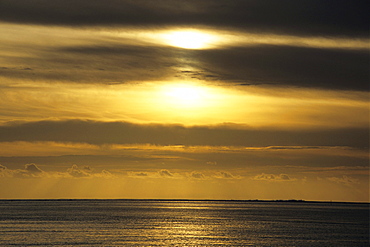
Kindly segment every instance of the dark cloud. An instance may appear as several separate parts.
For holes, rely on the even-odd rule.
[[[77,26],[81,25],[132,26],[204,25],[225,28],[237,28],[260,32],[269,32],[311,35],[338,35],[343,36],[347,35],[368,36],[368,18],[369,2],[364,0],[355,0],[351,1],[341,0],[329,0],[325,1],[317,0],[282,0],[278,1],[272,0],[234,0],[224,1],[204,0],[200,1],[196,0],[181,1],[165,0],[154,1],[148,0],[128,0],[124,1],[114,0],[56,0],[52,1],[44,0],[0,0],[0,20],[9,22],[42,24],[51,25],[70,25]]]
[[[183,170],[187,172],[195,171],[199,173],[203,171],[213,172],[204,178],[205,179],[212,177],[223,179],[228,175],[223,175],[218,171],[232,172],[235,179],[239,179],[253,172],[259,173],[267,171],[273,174],[280,174],[283,172],[288,174],[301,173],[302,176],[315,176],[320,173],[327,174],[332,172],[336,174],[362,174],[365,178],[368,171],[369,160],[366,154],[367,150],[363,150],[361,157],[355,154],[360,150],[353,150],[352,155],[341,155],[341,150],[336,150],[332,153],[312,152],[282,152],[272,151],[266,152],[245,150],[237,151],[228,150],[218,151],[216,146],[216,151],[204,152],[185,152],[174,150],[167,151],[139,150],[132,152],[125,150],[117,154],[112,155],[108,154],[84,155],[22,156],[0,156],[0,163],[12,169],[23,168],[25,163],[32,161],[39,165],[53,169],[63,170],[67,177],[71,177],[71,175],[65,172],[73,164],[79,164],[78,169],[88,164],[96,170],[104,168],[117,172],[126,173],[130,176],[138,178],[155,177],[161,177],[158,172],[150,172],[159,167],[165,167],[170,171],[178,171]],[[217,165],[208,165],[205,161],[211,158],[217,161]],[[199,175],[188,173],[188,178],[193,178]],[[176,173],[172,173],[174,178],[179,177]],[[10,169],[3,169],[3,175]],[[173,159],[166,159],[169,155]],[[342,173],[346,169],[349,173]],[[93,175],[97,173],[92,172],[88,174]],[[246,175],[239,172],[248,172]]]
[[[253,146],[257,147],[266,146],[337,146],[368,147],[369,143],[368,137],[369,132],[368,128],[353,128],[310,130],[282,130],[249,128],[241,129],[233,129],[226,126],[215,126],[211,127],[205,126],[186,127],[179,125],[143,124],[135,124],[124,122],[101,122],[74,120],[66,121],[46,121],[23,123],[10,123],[7,125],[0,126],[0,141],[45,141],[68,142],[82,142],[94,144],[114,143],[123,144],[132,144],[145,143],[163,145],[200,145],[223,146]]]
[[[37,50],[38,55],[33,57],[27,55],[9,59],[6,59],[20,66],[0,70],[2,76],[10,78],[15,78],[50,81],[54,80],[81,83],[121,83],[133,81],[146,81],[166,79],[170,76],[175,76],[177,72],[176,67],[178,67],[178,59],[185,51],[179,49],[148,46],[112,45],[108,43],[104,46],[100,45],[90,46],[63,47],[47,50]],[[26,70],[20,65],[27,66],[32,66],[32,69]]]
[[[322,149],[326,147],[314,146],[268,146],[270,147],[266,147],[266,149],[281,150],[290,150],[305,149],[305,150],[310,149]]]
[[[369,90],[369,75],[368,70],[370,63],[368,50],[348,50],[326,49],[282,46],[269,46],[264,46],[236,47],[228,49],[191,51],[194,61],[197,61],[201,69],[214,73],[217,71],[217,77],[222,80],[233,81],[255,85],[263,84],[286,85],[301,87],[309,87],[329,89]]]
[[[349,90],[369,90],[369,78],[368,69],[370,65],[369,54],[367,50],[325,49],[300,47],[265,45],[206,50],[186,50],[178,48],[147,46],[113,45],[104,46],[80,46],[59,48],[50,52],[40,52],[39,56],[32,58],[23,58],[13,62],[26,65],[31,64],[39,69],[26,70],[19,68],[2,69],[2,76],[29,79],[58,80],[73,82],[123,83],[133,81],[149,81],[169,78],[192,79],[238,83],[242,85],[270,85]],[[192,68],[191,70],[182,70],[182,66]]]

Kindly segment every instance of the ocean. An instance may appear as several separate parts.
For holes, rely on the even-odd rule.
[[[369,203],[332,203],[288,201],[215,201],[207,200],[203,201],[193,200],[0,200],[0,246],[311,246],[369,246]]]

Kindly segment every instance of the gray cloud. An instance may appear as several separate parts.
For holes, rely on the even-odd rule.
[[[41,49],[37,51],[37,56],[22,56],[8,60],[19,66],[0,68],[1,76],[11,78],[51,81],[55,80],[79,83],[121,83],[133,81],[146,81],[163,79],[176,74],[176,68],[178,64],[177,58],[184,52],[179,49],[170,48],[150,47],[115,45],[111,45],[108,43],[104,46],[88,46],[62,47],[45,50]],[[25,71],[25,66],[33,68]]]
[[[216,73],[218,79],[229,81],[234,81],[251,85],[267,84],[306,87],[359,90],[369,91],[369,80],[368,69],[370,64],[368,51],[364,50],[347,50],[325,49],[297,47],[283,46],[269,46],[236,47],[222,50],[208,50],[192,51],[193,60],[199,63],[200,68],[208,72]]]
[[[123,144],[130,144],[145,143],[163,145],[200,145],[223,146],[252,146],[256,147],[271,146],[348,146],[364,148],[369,146],[369,142],[368,137],[370,131],[366,128],[353,128],[291,131],[287,130],[261,129],[250,128],[238,129],[232,129],[225,126],[216,126],[212,127],[204,126],[185,127],[180,125],[172,125],[150,124],[143,125],[124,122],[102,122],[75,120],[69,120],[65,121],[46,121],[23,123],[11,123],[0,126],[0,141],[45,141],[68,142],[82,142],[94,144],[114,143]]]
[[[95,0],[56,0],[52,1],[44,0],[0,0],[0,20],[9,22],[57,25],[90,26],[95,25],[114,26],[134,26],[203,25],[227,28],[235,28],[263,32],[290,33],[308,35],[334,35],[343,36],[347,35],[368,36],[368,1],[362,0],[347,1],[343,0],[330,0],[326,1],[314,0],[283,0],[279,1],[271,0],[260,1],[256,0],[237,0],[221,1],[205,0],[201,1],[195,0],[182,1],[163,0],[157,1],[145,0],[127,1],[109,0],[105,1]]]
[[[9,68],[1,70],[2,76],[13,78],[50,80],[57,80],[81,83],[85,82],[102,83],[123,83],[133,81],[150,81],[177,77],[181,79],[196,79],[210,81],[214,80],[245,85],[261,85],[265,84],[282,86],[369,91],[368,82],[369,78],[368,71],[369,66],[368,51],[364,50],[331,49],[266,45],[242,47],[234,47],[223,49],[201,50],[186,50],[170,47],[115,45],[108,43],[104,46],[75,46],[58,48],[48,52],[40,52],[39,56],[20,58],[15,62],[24,66],[33,66],[33,70],[25,70],[21,68]],[[191,70],[182,70],[182,66],[192,68]]]

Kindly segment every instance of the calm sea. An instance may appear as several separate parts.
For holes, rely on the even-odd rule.
[[[0,200],[0,246],[30,246],[34,245],[55,246],[236,246],[369,246],[369,204],[292,202],[212,201],[141,200]]]

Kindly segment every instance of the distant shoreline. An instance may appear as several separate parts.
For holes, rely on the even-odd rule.
[[[258,199],[248,200],[244,200],[222,199],[69,199],[62,198],[58,199],[0,199],[0,201],[138,201],[142,202],[144,201],[153,202],[157,201],[162,202],[200,202],[237,202],[244,203],[242,202],[271,203],[315,203],[338,204],[370,204],[370,202],[354,202],[332,201],[315,201],[303,200],[299,199],[299,200],[294,199],[284,200],[280,199],[278,200],[262,200]]]

